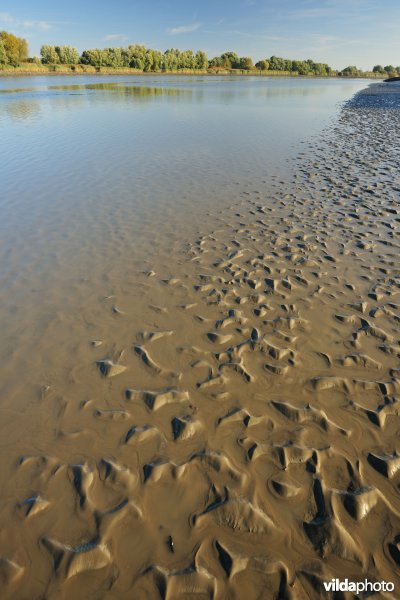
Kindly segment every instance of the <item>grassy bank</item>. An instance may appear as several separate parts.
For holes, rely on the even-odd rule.
[[[78,64],[76,65],[47,65],[28,63],[24,63],[16,67],[13,67],[0,65],[0,76],[67,75],[141,75],[145,76],[152,75],[219,75],[275,77],[318,77],[314,75],[300,75],[296,72],[288,71],[277,71],[269,70],[263,71],[255,69],[249,70],[212,68],[204,70],[184,69],[173,71],[154,71],[144,72],[138,69],[124,67],[120,68],[102,67],[96,67],[89,65]],[[383,79],[383,75],[372,72],[366,72],[358,76],[360,78]],[[339,77],[348,78],[332,72],[329,76],[317,76],[323,78],[334,78]]]

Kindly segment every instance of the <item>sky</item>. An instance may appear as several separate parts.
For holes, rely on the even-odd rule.
[[[400,0],[88,0],[58,0],[0,0],[0,30],[9,31],[28,40],[31,55],[39,55],[41,44],[74,45],[80,52],[84,49],[126,45],[138,43],[164,51],[168,48],[205,50],[209,58],[231,49],[241,56],[251,56],[254,61],[274,55],[300,60],[310,58],[317,62],[324,62],[337,69],[350,65],[369,70],[376,64],[399,66],[400,62]]]

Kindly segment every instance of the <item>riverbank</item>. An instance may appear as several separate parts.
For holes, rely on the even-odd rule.
[[[315,78],[321,79],[340,78],[344,79],[357,78],[384,79],[383,75],[370,72],[364,73],[358,76],[341,76],[337,74],[333,74],[325,76],[307,75],[300,75],[296,72],[284,71],[269,71],[253,70],[249,71],[234,69],[229,70],[219,69],[196,70],[186,69],[175,71],[154,71],[144,72],[140,70],[131,68],[119,68],[95,67],[88,65],[33,65],[30,63],[11,68],[0,68],[0,77],[70,75],[135,75],[152,76],[157,75],[161,76],[170,75],[177,76],[191,75],[199,76],[203,75],[236,76],[284,77]]]

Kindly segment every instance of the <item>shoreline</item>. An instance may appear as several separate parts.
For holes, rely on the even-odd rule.
[[[134,69],[125,69],[127,68],[116,69],[106,68],[106,70],[99,70],[93,67],[86,70],[73,71],[70,69],[51,70],[47,68],[33,69],[21,69],[17,68],[0,70],[0,77],[50,76],[113,76],[117,75],[122,76],[129,75],[149,77],[150,76],[183,76],[181,77],[206,76],[239,77],[269,77],[311,79],[336,79],[345,80],[358,79],[383,80],[385,76],[368,73],[357,76],[341,76],[336,74],[323,76],[313,75],[300,75],[296,72],[276,71],[233,72],[205,70],[194,71],[169,71],[163,72],[157,71],[145,72]]]

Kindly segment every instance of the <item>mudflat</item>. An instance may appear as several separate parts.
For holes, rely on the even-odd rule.
[[[239,186],[229,205],[210,207],[191,224],[175,221],[180,233],[157,245],[149,232],[147,259],[129,263],[123,255],[103,281],[103,293],[88,288],[80,310],[50,317],[26,330],[16,328],[15,339],[4,350],[0,468],[1,497],[0,526],[0,577],[3,598],[36,599],[202,598],[301,599],[328,597],[322,583],[333,578],[392,582],[400,590],[400,476],[399,409],[400,378],[399,157],[400,94],[377,83],[344,106],[335,122],[291,161],[286,178],[272,174],[261,182]]]

